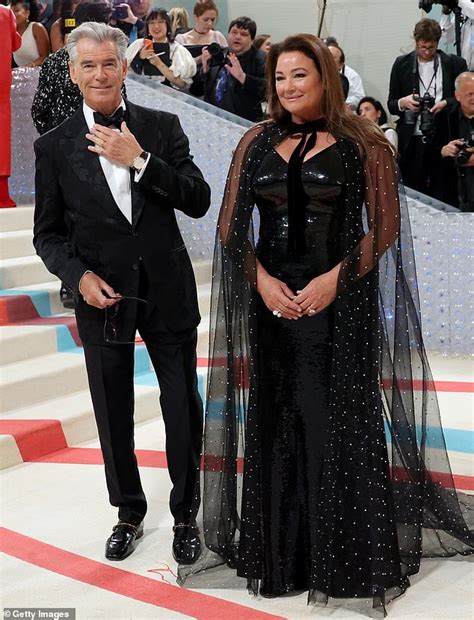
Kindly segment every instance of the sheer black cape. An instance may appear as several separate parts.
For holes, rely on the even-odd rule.
[[[333,353],[331,379],[331,416],[328,453],[322,475],[317,541],[310,573],[310,602],[326,601],[328,597],[371,597],[380,604],[407,589],[409,575],[417,573],[421,558],[472,553],[474,542],[468,522],[473,498],[456,491],[448,459],[434,386],[423,344],[414,255],[406,202],[400,199],[394,156],[388,147],[373,145],[363,156],[358,146],[346,139],[337,140],[346,172],[344,217],[341,236],[333,242],[341,244],[343,258],[334,309]],[[206,551],[195,566],[179,568],[179,583],[212,586],[216,571],[208,572],[205,580],[188,579],[206,569],[225,563],[256,588],[262,576],[262,557],[259,425],[257,402],[258,381],[256,346],[256,261],[254,248],[252,177],[266,153],[289,135],[287,127],[271,122],[255,126],[244,135],[233,156],[218,223],[213,268],[206,417],[202,462],[202,526]]]

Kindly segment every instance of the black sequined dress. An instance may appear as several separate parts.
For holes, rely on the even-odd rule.
[[[418,572],[421,558],[473,553],[472,498],[456,490],[448,458],[433,381],[423,344],[414,255],[407,204],[399,190],[394,157],[389,147],[375,143],[363,152],[351,141],[344,138],[302,163],[297,175],[275,150],[293,131],[283,123],[262,123],[249,130],[239,142],[229,171],[216,233],[210,318],[210,345],[201,487],[196,494],[196,509],[205,544],[204,553],[192,567],[179,566],[179,583],[192,587],[228,587],[225,565],[257,594],[278,595],[293,590],[307,589],[309,603],[326,603],[329,598],[369,597],[375,613],[384,615],[386,603],[406,590],[410,576]],[[324,312],[292,321],[275,317],[257,293],[257,258],[272,276],[283,280],[295,293],[313,278],[340,264],[336,298]],[[260,217],[258,234],[254,234],[255,207]]]
[[[258,341],[259,411],[261,435],[262,489],[264,564],[261,591],[270,594],[280,594],[296,589],[308,589],[311,563],[315,561],[311,553],[311,539],[317,534],[314,530],[318,511],[321,469],[324,458],[328,431],[333,311],[332,306],[313,317],[305,316],[296,321],[276,318],[260,300],[258,311]],[[254,184],[254,193],[260,217],[257,257],[270,274],[286,283],[293,292],[303,289],[313,278],[328,271],[343,259],[337,240],[340,235],[344,174],[339,148],[333,145],[304,162],[302,172],[303,185],[309,200],[305,210],[305,228],[306,252],[297,258],[288,255],[287,162],[274,150],[268,153],[258,170]]]

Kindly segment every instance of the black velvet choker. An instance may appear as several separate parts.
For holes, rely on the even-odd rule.
[[[327,131],[327,124],[324,117],[316,120],[300,124],[292,123],[287,127],[288,135],[303,134],[302,138],[293,152],[288,163],[287,180],[288,206],[288,254],[296,256],[300,256],[306,252],[306,243],[304,231],[305,227],[305,208],[310,200],[304,189],[302,178],[302,167],[305,157],[316,145],[318,131]]]
[[[290,123],[287,128],[289,134],[296,134],[301,133],[306,135],[309,133],[320,131],[327,131],[327,122],[325,118],[322,117],[318,119],[313,121],[309,121],[300,124],[296,123]]]

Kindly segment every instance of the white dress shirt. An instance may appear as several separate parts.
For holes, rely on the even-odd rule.
[[[359,102],[365,95],[361,76],[353,69],[345,64],[341,72],[345,75],[348,80],[349,84],[349,89],[347,98],[346,102],[354,111],[357,107]]]
[[[129,166],[118,164],[99,154],[99,160],[107,183],[115,201],[120,210],[131,224],[132,222],[132,204],[131,187],[130,170]],[[88,106],[84,101],[83,104],[83,113],[90,132],[95,123],[94,116],[94,110]],[[143,174],[150,158],[149,154],[145,164],[139,172],[135,172],[135,182],[138,182]],[[125,111],[126,108],[123,99],[120,104]],[[113,131],[120,131],[118,128]]]
[[[130,223],[132,223],[132,201],[131,190],[130,167],[115,163],[103,156],[99,155],[99,159],[107,184],[118,207]],[[94,116],[94,110],[83,101],[83,111],[86,122],[90,132],[95,123]],[[135,172],[134,181],[138,182],[144,173],[150,159],[150,154],[148,154],[145,164],[139,172]],[[86,270],[79,281],[79,291],[82,295],[81,285],[83,277],[92,270]],[[124,110],[127,109],[122,98],[121,106]],[[114,131],[120,131],[118,128]]]

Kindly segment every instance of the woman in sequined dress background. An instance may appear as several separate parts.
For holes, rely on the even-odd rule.
[[[376,125],[347,112],[337,72],[328,48],[313,35],[295,35],[270,49],[267,67],[269,121],[248,130],[234,153],[219,217],[213,269],[210,354],[203,462],[203,532],[207,551],[193,568],[180,567],[181,583],[191,574],[224,562],[256,593],[270,597],[301,590],[309,591],[308,602],[325,604],[329,597],[366,597],[372,600],[375,613],[385,614],[385,603],[408,588],[408,576],[418,571],[421,556],[468,554],[474,547],[451,476],[436,399],[422,340],[411,237],[405,201],[399,201],[397,177],[392,149]],[[254,244],[253,213],[256,205],[259,214],[258,243]]]

